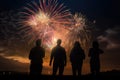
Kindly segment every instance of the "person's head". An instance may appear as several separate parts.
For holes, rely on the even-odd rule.
[[[57,40],[57,45],[61,45],[62,40],[60,39]]]
[[[36,46],[40,46],[41,44],[41,39],[37,39],[36,42]]]
[[[75,41],[74,46],[75,47],[81,47],[80,43],[78,42],[80,41]]]
[[[99,45],[98,41],[93,41],[92,45],[94,49],[95,48],[98,48],[99,46]]]

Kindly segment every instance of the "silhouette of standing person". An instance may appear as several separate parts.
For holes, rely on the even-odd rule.
[[[66,51],[65,50],[61,45],[62,40],[60,39],[57,40],[57,45],[52,49],[51,54],[50,61],[49,65],[51,66],[52,61],[54,58],[53,65],[53,73],[51,74],[56,75],[58,69],[59,69],[59,73],[60,77],[62,74],[63,76],[64,66],[66,66]]]
[[[80,43],[77,41],[74,43],[74,46],[71,51],[70,54],[70,61],[72,66],[72,70],[73,76],[76,76],[78,73],[78,76],[81,76],[82,66],[84,58],[85,60],[85,55],[84,51],[81,47]]]
[[[30,75],[41,75],[42,69],[43,65],[42,67],[43,59],[45,56],[45,51],[43,47],[41,47],[41,39],[37,39],[39,40],[36,40],[36,46],[34,47],[30,50],[29,59],[31,60],[30,69]]]
[[[100,70],[100,60],[99,55],[103,53],[103,50],[99,48],[99,44],[98,41],[93,41],[92,46],[93,47],[89,49],[89,54],[88,55],[90,58],[90,67],[91,73],[92,75],[96,75],[99,74]]]

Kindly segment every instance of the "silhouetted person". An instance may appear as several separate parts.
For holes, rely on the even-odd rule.
[[[29,55],[29,59],[31,60],[30,69],[30,75],[41,75],[42,69],[43,58],[45,57],[45,52],[44,48],[41,47],[41,39],[38,39],[36,42],[36,46],[32,48]]]
[[[66,66],[66,53],[65,49],[61,46],[61,41],[62,43],[61,39],[58,39],[57,41],[57,45],[53,48],[51,53],[50,64],[49,63],[50,67],[53,59],[54,59],[53,64],[53,75],[56,75],[58,69],[59,69],[59,73],[60,77],[62,74],[63,76],[64,66]]]
[[[82,66],[84,58],[85,60],[85,55],[84,51],[81,47],[80,43],[77,41],[74,43],[74,46],[71,51],[70,55],[70,59],[72,67],[72,72],[74,77],[75,76],[78,74],[78,76],[81,76]]]
[[[96,75],[99,74],[100,70],[100,62],[99,55],[103,53],[103,49],[102,51],[99,47],[99,43],[97,41],[93,41],[92,46],[93,47],[89,49],[89,54],[88,55],[90,58],[90,68],[92,75]]]

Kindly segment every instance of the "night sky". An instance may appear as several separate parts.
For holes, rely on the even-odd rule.
[[[96,21],[95,26],[96,27],[98,31],[96,32],[97,36],[96,38],[100,41],[101,44],[100,45],[101,48],[104,49],[105,53],[102,55],[102,59],[101,60],[103,65],[102,70],[107,70],[118,69],[120,70],[120,51],[120,36],[119,38],[120,32],[120,4],[118,0],[57,0],[61,3],[64,3],[67,8],[70,9],[71,13],[74,14],[75,12],[79,12],[85,15],[89,21]],[[12,10],[14,11],[15,10],[23,8],[23,6],[26,6],[26,4],[33,0],[0,0],[0,13],[5,12]],[[12,68],[8,69],[7,67],[3,67],[9,64],[6,62],[10,61],[10,63],[14,63],[14,64],[10,66],[14,66],[14,65],[19,68],[18,65],[22,64],[24,63],[17,62],[19,63],[13,61],[16,61],[12,59],[5,58],[3,57],[4,56],[0,57],[0,70],[9,70]],[[7,57],[11,55],[15,55],[16,57],[16,54],[9,54],[4,52],[7,52],[3,50],[2,47],[3,45],[1,41],[0,44],[0,53],[1,55],[5,55],[8,54]],[[23,54],[19,54],[19,56],[21,56],[25,57],[27,55]],[[3,21],[0,21],[0,27],[3,26],[1,25]],[[3,35],[0,40],[3,41]],[[24,46],[20,44],[22,43],[22,42],[18,44],[21,46]],[[22,67],[22,69],[27,69],[24,67]],[[3,32],[0,32],[0,36],[1,34]],[[2,64],[3,62],[4,64],[4,65]],[[16,69],[16,70],[20,71],[17,69]],[[20,48],[22,47],[17,47]],[[1,19],[1,15],[0,17]],[[16,40],[15,42],[17,42]],[[36,1],[38,0],[35,0]],[[8,20],[9,22],[9,19]]]
[[[85,0],[75,0],[77,1],[69,0],[57,0],[62,3],[64,3],[69,9],[70,7],[70,9],[73,13],[76,12],[80,12],[84,14],[90,18],[95,19],[105,18],[106,19],[114,20],[115,23],[115,19],[117,19],[117,23],[118,21],[120,12],[119,8],[120,6],[118,0],[114,1],[115,0],[103,0],[105,1],[101,0],[96,0],[98,1],[94,0],[89,1]],[[18,9],[26,5],[26,3],[33,1],[35,1],[33,0],[1,0],[0,3],[0,10],[3,11],[13,9]],[[38,0],[34,0],[36,1],[38,1]]]

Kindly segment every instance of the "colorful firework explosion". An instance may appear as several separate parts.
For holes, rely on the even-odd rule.
[[[80,42],[82,47],[83,47],[86,52],[87,52],[90,46],[91,37],[90,32],[88,35],[88,31],[89,33],[90,31],[87,27],[87,21],[85,17],[86,16],[84,16],[80,13],[75,13],[75,15],[73,15],[72,20],[73,20],[72,23],[71,28],[69,28],[69,32],[67,36],[68,42],[67,44],[69,44],[69,48],[70,50],[73,45],[75,41],[79,41]]]
[[[23,9],[26,10],[22,12],[22,16],[23,15],[21,20],[23,25],[24,26],[20,27],[20,31],[25,33],[26,35],[24,36],[25,40],[27,37],[30,43],[35,41],[36,39],[41,38],[43,41],[43,45],[49,48],[51,48],[56,44],[56,40],[59,38],[61,38],[63,42],[63,47],[64,45],[67,49],[71,49],[72,46],[75,41],[80,41],[81,44],[84,49],[88,49],[89,39],[90,41],[90,35],[87,34],[88,28],[87,30],[86,18],[81,14],[77,13],[74,15],[71,14],[68,9],[65,8],[63,4],[58,4],[57,0],[40,0],[38,4],[34,2],[31,3],[33,4],[28,4],[28,6]]]
[[[43,43],[44,43],[48,46],[46,47],[50,47],[51,43],[52,45],[55,40],[56,40],[56,36],[58,36],[58,33],[62,31],[63,29],[62,30],[59,28],[65,28],[69,25],[71,24],[70,21],[71,14],[70,14],[69,10],[65,8],[63,4],[59,4],[58,5],[57,0],[40,0],[39,4],[38,4],[34,2],[33,1],[31,5],[29,4],[28,3],[28,7],[23,8],[26,10],[23,12],[22,11],[22,15],[24,15],[22,21],[23,25],[24,26],[20,28],[23,33],[24,31],[27,35],[23,37],[28,38],[29,38],[30,35],[31,37],[30,42],[31,42],[39,38],[42,38],[43,39]],[[61,36],[61,33],[60,34]]]

